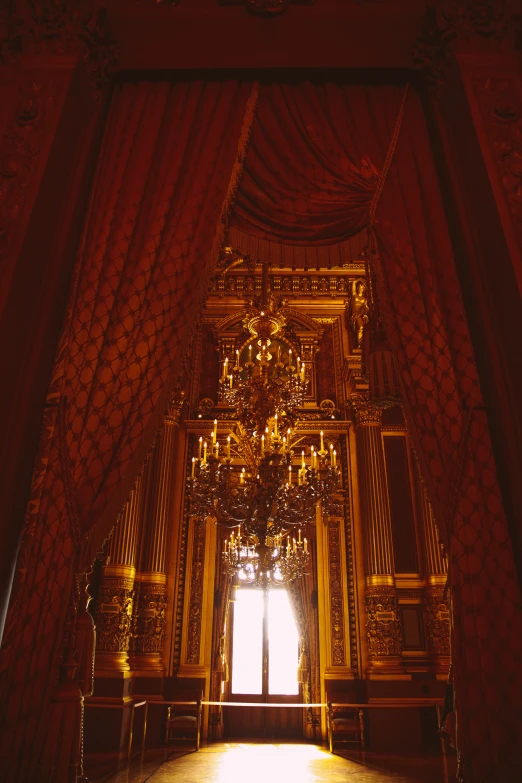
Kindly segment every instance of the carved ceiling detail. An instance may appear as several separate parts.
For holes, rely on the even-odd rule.
[[[522,30],[522,13],[519,0],[498,0],[492,2],[485,0],[438,0],[432,5],[428,6],[424,28],[414,47],[412,54],[415,67],[424,73],[429,86],[434,89],[438,88],[444,81],[455,50],[468,48],[491,49],[507,45],[520,46]]]
[[[109,25],[104,1],[98,0],[15,0],[9,11],[0,11],[0,64],[14,63],[20,55],[77,56],[82,58],[93,89],[97,93],[105,82],[110,71],[118,63],[119,49]]]

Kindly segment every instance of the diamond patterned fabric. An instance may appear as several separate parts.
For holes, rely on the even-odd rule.
[[[458,723],[458,744],[467,781],[522,780],[522,717],[522,608],[510,537],[497,477],[488,424],[441,198],[420,100],[410,88],[393,162],[376,209],[374,228],[380,254],[374,257],[382,308],[386,318],[389,341],[399,365],[410,428],[449,555],[454,620],[452,650]],[[401,88],[306,83],[264,86],[232,224],[245,233],[276,243],[319,245],[342,241],[371,222],[372,203],[396,127],[402,92]]]
[[[75,574],[89,563],[114,524],[160,426],[207,289],[208,281],[223,238],[228,204],[237,178],[255,102],[251,83],[215,82],[123,84],[115,88],[64,328],[54,370],[21,555],[21,579],[11,605],[0,668],[2,755],[7,759],[3,771],[11,782],[33,780],[46,734],[49,702],[58,677],[57,665],[63,648],[74,647]]]

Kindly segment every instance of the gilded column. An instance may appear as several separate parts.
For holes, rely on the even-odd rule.
[[[131,637],[137,550],[143,502],[144,473],[139,479],[109,540],[108,549],[108,563],[104,568],[97,604],[96,617],[96,652],[95,665],[96,671],[107,670],[124,672],[130,670],[128,654]]]
[[[419,480],[419,493],[422,528],[424,536],[426,559],[426,577],[427,583],[424,600],[428,649],[437,670],[444,672],[448,670],[450,655],[450,624],[449,599],[445,590],[447,575],[446,565],[443,556],[432,508],[424,488]]]
[[[402,650],[402,634],[399,618],[394,573],[394,564],[391,517],[388,495],[384,456],[381,433],[381,409],[361,395],[352,395],[352,403],[355,414],[357,457],[359,479],[361,515],[365,537],[366,605],[367,617],[366,628],[368,655],[371,672],[392,672],[400,669]]]
[[[132,651],[132,668],[141,671],[164,672],[164,648],[166,624],[167,596],[167,550],[174,463],[181,408],[183,404],[184,396],[180,395],[171,405],[153,454],[147,498],[146,522],[143,530],[140,563],[140,572],[136,575],[137,590]]]

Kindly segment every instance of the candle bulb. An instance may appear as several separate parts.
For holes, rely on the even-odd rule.
[[[251,363],[252,359],[252,344],[250,344],[249,347],[249,363]]]
[[[262,435],[261,442],[261,453],[262,457],[264,455],[265,441],[265,437],[266,436]]]
[[[231,389],[233,386],[233,376],[231,374],[228,376],[229,380],[229,385]]]
[[[298,543],[301,543],[301,529],[299,529],[298,534]]]
[[[303,362],[301,369],[301,379],[304,383],[305,377],[305,366]]]
[[[191,478],[194,479],[195,475],[195,464],[196,458],[194,457],[192,457],[192,465]]]
[[[278,427],[277,422],[278,416],[276,412],[274,419],[274,437],[277,438],[278,438]]]
[[[215,445],[216,442],[217,440],[217,419],[214,420],[213,441]]]
[[[199,450],[198,459],[201,460],[202,452],[202,437],[200,437],[199,440]]]
[[[304,472],[305,467],[305,463],[304,450],[302,452],[302,468]]]
[[[239,369],[240,365],[239,364],[239,350],[236,350],[236,369]]]
[[[333,466],[336,467],[336,450],[334,450],[333,453],[334,461]]]
[[[321,452],[325,451],[324,450],[324,434],[322,430],[320,433],[321,448]]]
[[[227,438],[227,457],[230,461],[231,455],[231,439],[230,434]]]
[[[292,351],[293,350],[289,349],[289,360],[288,367],[291,368],[293,367],[292,362]]]
[[[206,464],[207,458],[207,444],[206,439],[203,444],[203,464]]]
[[[307,553],[308,551],[307,543],[307,539],[305,537],[304,540],[304,552]]]
[[[228,357],[225,358],[224,367],[224,377],[226,377],[228,373]]]
[[[288,483],[290,487],[292,484],[292,467],[290,464],[289,469],[289,476]]]
[[[245,468],[243,468],[240,474],[240,484],[244,484],[245,476]]]

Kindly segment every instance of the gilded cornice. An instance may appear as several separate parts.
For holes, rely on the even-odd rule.
[[[109,73],[117,64],[119,57],[119,48],[108,22],[105,4],[102,0],[42,0],[35,2],[28,0],[15,0],[9,12],[0,12],[0,64],[16,63],[23,55],[54,57],[74,56],[82,59],[94,93],[98,93],[105,83]]]
[[[515,48],[520,46],[522,23],[522,13],[519,0],[442,0],[436,0],[433,5],[428,6],[423,31],[414,46],[412,54],[415,67],[425,75],[428,85],[433,89],[439,88],[444,82],[455,52],[464,49],[486,49]]]

